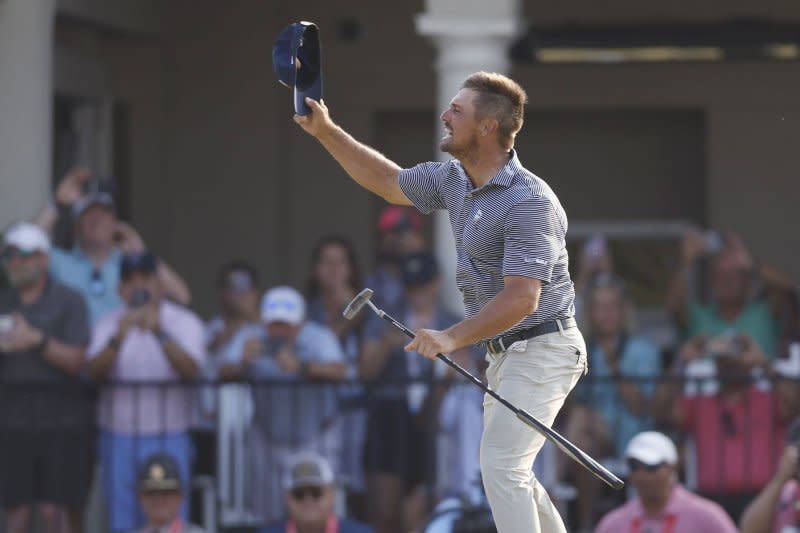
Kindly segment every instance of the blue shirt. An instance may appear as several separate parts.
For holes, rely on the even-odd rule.
[[[522,276],[540,280],[542,287],[537,310],[507,331],[517,332],[551,320],[572,317],[574,313],[574,288],[568,270],[568,256],[565,239],[568,225],[566,214],[554,192],[547,183],[524,168],[512,149],[509,161],[488,183],[476,189],[458,160],[423,163],[400,172],[397,182],[404,193],[420,211],[427,214],[435,210],[447,210],[455,240],[457,255],[456,283],[462,294],[467,318],[473,316],[503,289],[505,276]]]
[[[248,370],[248,376],[256,382],[252,385],[255,408],[255,420],[266,436],[275,442],[297,445],[307,442],[334,421],[338,413],[337,384],[318,382],[306,383],[306,378],[300,374],[284,372],[279,366],[271,353],[265,353],[252,362]],[[325,363],[346,361],[338,340],[329,328],[307,320],[298,333],[294,350],[296,358],[305,363],[320,362]],[[251,338],[257,338],[269,346],[270,342],[263,325],[251,325],[240,329],[231,340],[226,358],[231,362],[237,363],[241,361],[245,345]],[[259,385],[259,380],[270,381]]]
[[[121,251],[115,249],[101,267],[96,268],[89,257],[82,252],[80,248],[76,247],[72,250],[68,251],[58,248],[53,248],[50,253],[50,270],[52,275],[62,283],[74,289],[82,295],[88,307],[90,324],[94,325],[100,317],[123,306],[123,301],[118,293],[120,265],[122,257]]]
[[[591,371],[586,378],[579,382],[576,393],[579,399],[595,409],[607,425],[618,455],[622,454],[630,439],[639,432],[651,429],[652,421],[648,415],[635,415],[629,411],[619,394],[603,351],[597,344],[590,343],[588,360]],[[657,347],[645,337],[630,335],[624,343],[618,366],[621,378],[639,378],[643,380],[639,386],[642,393],[648,397],[652,395],[656,385],[655,380],[661,373],[661,355]]]

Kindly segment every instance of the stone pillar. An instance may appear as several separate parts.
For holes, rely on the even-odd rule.
[[[473,73],[481,70],[507,74],[511,66],[508,51],[510,43],[523,27],[521,17],[521,2],[517,0],[495,0],[488,2],[481,0],[426,0],[426,12],[416,16],[416,28],[418,33],[430,39],[437,48],[435,67],[437,78],[436,150],[444,132],[439,115],[449,104],[463,80]],[[438,211],[435,218],[434,235],[434,248],[442,270],[444,302],[449,309],[459,312],[463,311],[463,303],[455,282],[456,257],[454,241],[447,213]],[[450,154],[440,153],[440,159],[446,160]]]
[[[49,195],[52,161],[52,65],[55,0],[0,0],[0,231],[13,221],[19,219],[30,219]]]

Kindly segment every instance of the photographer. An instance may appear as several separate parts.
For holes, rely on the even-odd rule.
[[[90,180],[90,172],[85,169],[73,169],[60,182],[53,199],[42,208],[35,218],[35,223],[50,235],[62,211],[71,213],[75,244],[72,250],[52,249],[50,268],[54,277],[82,294],[87,302],[91,324],[95,324],[99,317],[120,307],[123,303],[118,294],[119,271],[122,254],[142,254],[146,249],[144,241],[134,228],[118,219],[114,202],[111,192],[113,188],[110,181]],[[157,274],[166,297],[182,305],[189,305],[191,295],[187,285],[163,260],[159,260]]]
[[[150,253],[122,256],[120,263],[120,295],[126,306],[103,316],[95,326],[89,351],[89,376],[98,381],[114,381],[111,385],[102,388],[98,404],[99,448],[105,494],[111,528],[114,532],[131,530],[142,525],[144,518],[137,505],[134,486],[139,465],[151,454],[158,452],[170,453],[178,462],[183,480],[188,482],[192,447],[188,430],[192,414],[192,388],[174,381],[190,382],[197,377],[205,359],[204,330],[202,322],[191,312],[164,299],[158,275],[157,260]],[[181,517],[187,519],[185,503]]]
[[[714,337],[697,335],[682,346],[671,369],[671,378],[660,384],[654,396],[654,412],[661,420],[683,430],[695,441],[697,460],[697,489],[700,494],[720,504],[734,520],[738,520],[743,509],[769,480],[776,467],[788,421],[796,409],[796,396],[792,382],[779,380],[772,389],[769,382],[759,377],[770,371],[766,357],[755,340],[748,336],[734,332]],[[687,365],[704,358],[712,366],[715,378],[698,392],[691,386],[682,391]]]
[[[674,275],[667,294],[667,308],[689,339],[698,335],[717,336],[732,330],[750,337],[757,343],[760,349],[769,360],[776,358],[779,330],[770,305],[762,299],[751,299],[752,289],[759,273],[749,252],[739,237],[731,231],[723,236],[716,232],[701,232],[693,228],[687,231],[682,242],[682,256],[680,269]],[[692,296],[692,286],[696,279],[698,260],[708,258],[710,262],[709,280],[710,298],[708,303]]]
[[[800,466],[800,419],[796,419],[792,424],[788,432],[787,443],[774,476],[743,513],[740,525],[742,533],[795,533],[800,531],[800,487],[798,467]]]
[[[346,379],[347,364],[338,339],[330,328],[306,319],[306,305],[303,296],[290,286],[278,286],[267,291],[261,302],[261,324],[246,326],[233,337],[229,352],[230,364],[238,366],[242,375],[252,381],[254,413],[250,461],[252,486],[248,487],[252,507],[262,520],[272,521],[281,517],[283,506],[280,473],[291,456],[300,451],[314,451],[330,459],[335,473],[341,449],[341,435],[336,383]]]

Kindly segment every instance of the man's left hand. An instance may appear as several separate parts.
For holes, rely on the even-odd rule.
[[[450,335],[443,331],[432,330],[428,329],[421,329],[415,332],[416,338],[410,343],[405,346],[404,350],[407,352],[416,352],[431,360],[436,359],[437,354],[446,354],[455,351],[458,347],[455,341]]]

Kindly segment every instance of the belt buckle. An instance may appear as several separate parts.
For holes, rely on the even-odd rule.
[[[504,352],[508,349],[504,345],[502,337],[500,337],[491,340],[488,344],[489,351],[492,355],[496,355]]]

